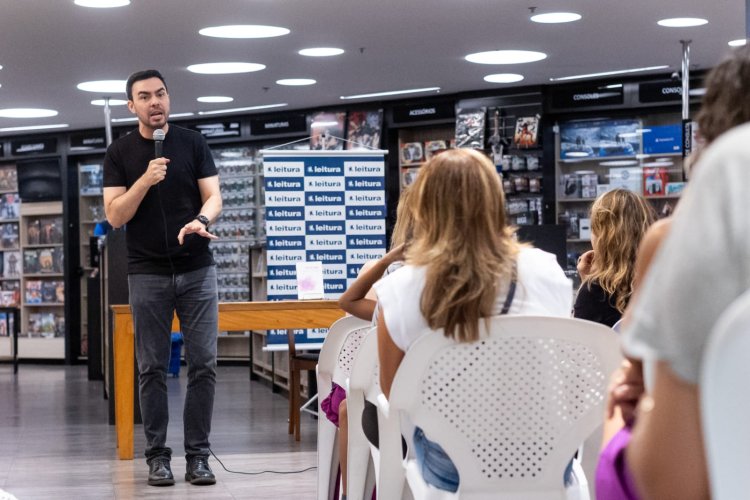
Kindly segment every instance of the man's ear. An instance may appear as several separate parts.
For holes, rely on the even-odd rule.
[[[135,114],[134,102],[132,100],[128,100],[127,103],[128,109],[129,109],[131,113]]]

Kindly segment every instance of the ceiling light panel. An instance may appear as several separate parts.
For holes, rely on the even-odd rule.
[[[130,4],[130,0],[75,0],[74,3],[79,6],[95,8],[114,8],[119,7],[126,6]]]
[[[534,62],[542,60],[546,58],[547,54],[540,52],[521,50],[496,50],[494,51],[488,51],[469,54],[464,58],[470,62],[480,64],[518,64]]]
[[[580,20],[582,16],[576,13],[568,12],[554,12],[550,13],[537,14],[531,17],[530,20],[537,23],[548,24],[567,23]]]
[[[317,48],[311,48],[303,49],[298,52],[301,55],[311,57],[326,57],[340,55],[345,52],[343,49],[330,47],[319,47]]]
[[[288,105],[287,103],[280,103],[276,104],[262,105],[254,106],[237,108],[225,109],[209,111],[201,111],[197,113],[200,115],[208,115],[239,112],[260,110],[265,109],[269,109],[273,108],[284,107]]]
[[[301,86],[314,85],[317,81],[313,79],[297,78],[293,78],[291,79],[281,79],[276,81],[277,84],[285,86]]]
[[[126,91],[126,80],[101,80],[99,81],[89,81],[80,83],[76,86],[80,90],[108,94],[116,94],[120,93],[124,94]]]
[[[16,127],[10,127],[0,128],[0,132],[11,132],[20,131],[37,130],[56,129],[65,128],[69,127],[69,124],[50,124],[48,125],[20,126]]]
[[[0,109],[0,117],[7,118],[36,118],[58,116],[58,111],[49,109],[33,108],[8,108],[6,109]]]
[[[115,99],[109,99],[109,105],[112,106],[119,106],[127,104],[127,100]],[[105,104],[105,99],[96,99],[98,100],[93,100],[92,99],[91,104],[97,106],[104,106]]]
[[[201,74],[233,74],[254,72],[262,70],[266,68],[266,66],[262,64],[241,62],[222,62],[218,63],[212,63],[196,64],[188,66],[187,69],[191,72]]]
[[[636,68],[625,69],[594,73],[551,78],[550,81],[561,81],[581,79],[616,75],[661,70],[669,68],[668,64],[667,65],[655,66]]]
[[[700,26],[708,24],[708,20],[700,18],[691,18],[686,17],[682,18],[671,18],[659,20],[658,23],[660,26],[669,27],[691,27]]]
[[[197,98],[197,102],[208,103],[221,103],[232,102],[234,99],[228,96],[203,96]]]
[[[520,81],[524,79],[523,75],[511,73],[501,73],[497,74],[492,74],[484,76],[484,81],[492,83],[512,83]]]
[[[728,42],[728,45],[732,47],[738,47],[746,45],[746,40],[747,39],[743,38],[742,39],[738,39]]]
[[[289,29],[281,27],[261,25],[227,25],[223,26],[217,26],[200,29],[198,33],[205,36],[221,38],[244,39],[271,38],[286,35],[290,33]]]
[[[390,91],[355,95],[345,96],[341,96],[340,99],[344,100],[365,98],[378,97],[397,95],[418,93],[429,92],[440,92],[440,87],[430,87],[426,88],[411,89]]]

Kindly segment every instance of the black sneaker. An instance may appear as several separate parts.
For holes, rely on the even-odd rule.
[[[188,459],[187,464],[187,470],[184,479],[194,485],[212,485],[216,483],[216,479],[208,464],[208,457],[202,456],[196,456]]]
[[[149,463],[148,485],[155,486],[170,486],[176,484],[170,467],[170,459],[163,457],[155,457]]]

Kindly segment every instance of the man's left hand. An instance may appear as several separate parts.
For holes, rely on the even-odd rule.
[[[201,236],[213,240],[219,239],[217,236],[207,231],[205,226],[198,220],[193,220],[183,226],[179,233],[177,238],[180,245],[182,245],[184,241],[184,238],[186,235],[195,233]]]

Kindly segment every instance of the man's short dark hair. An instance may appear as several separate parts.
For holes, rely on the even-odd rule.
[[[164,89],[168,91],[166,83],[159,71],[152,69],[147,70],[139,71],[132,74],[128,79],[126,85],[126,93],[128,100],[133,100],[132,91],[132,87],[135,82],[152,78],[157,78],[161,80],[164,85]]]

